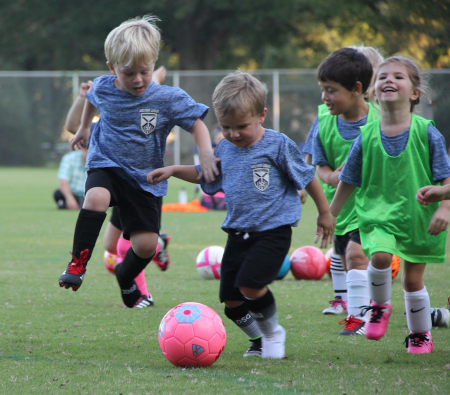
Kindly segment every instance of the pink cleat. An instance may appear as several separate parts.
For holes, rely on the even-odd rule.
[[[371,302],[370,306],[363,308],[362,315],[369,311],[369,316],[366,323],[364,327],[364,335],[370,340],[378,340],[382,338],[385,334],[387,327],[389,319],[392,313],[392,304],[385,305],[381,305]]]
[[[422,333],[411,333],[406,337],[405,342],[407,350],[407,353],[418,354],[423,354],[430,353],[434,350],[434,346],[432,338],[430,332]]]

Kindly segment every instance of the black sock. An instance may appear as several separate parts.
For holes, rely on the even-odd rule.
[[[116,265],[115,272],[117,280],[121,289],[122,299],[127,307],[133,307],[137,301],[142,296],[134,281],[137,276],[148,264],[151,261],[152,257],[146,258],[142,258],[136,255],[132,247],[130,247],[121,264]]]
[[[224,311],[225,315],[239,327],[251,340],[253,339],[260,338],[262,335],[257,324],[254,319],[249,312],[248,308],[245,302],[243,304],[234,308],[225,307]]]
[[[276,307],[275,300],[269,288],[265,295],[258,299],[254,300],[247,300],[246,302],[249,310],[257,321],[263,320],[272,317],[276,312]]]
[[[76,258],[80,258],[80,253],[86,249],[89,249],[88,260],[89,260],[91,256],[103,223],[106,217],[106,213],[83,209],[81,209],[78,218],[75,229],[73,243],[72,253]]]

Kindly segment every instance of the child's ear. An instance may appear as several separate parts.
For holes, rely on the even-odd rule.
[[[113,65],[108,61],[106,62],[108,67],[113,75],[116,75],[116,73]]]
[[[410,100],[414,102],[415,101],[420,97],[421,91],[417,89],[414,89],[412,94],[410,98]]]
[[[361,94],[362,94],[362,83],[359,81],[358,80],[355,84],[355,85],[352,90],[352,93],[355,97]]]
[[[263,112],[262,112],[258,118],[259,118],[259,123],[262,124],[263,124],[267,113],[267,108],[264,108]]]

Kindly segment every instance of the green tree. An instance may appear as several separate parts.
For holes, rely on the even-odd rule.
[[[409,53],[426,67],[450,67],[450,0],[285,0],[281,1],[257,0],[148,0],[144,2],[114,1],[99,0],[95,1],[79,0],[75,2],[58,0],[19,0],[12,2],[3,0],[0,6],[0,69],[37,70],[104,69],[103,42],[110,30],[128,18],[150,13],[162,19],[159,25],[163,33],[162,61],[172,67],[184,70],[247,67],[293,68],[314,67],[331,51],[344,45],[359,43],[378,46],[388,55],[399,51]]]

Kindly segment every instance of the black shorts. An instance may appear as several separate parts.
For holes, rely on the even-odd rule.
[[[120,219],[120,210],[118,206],[114,206],[111,215],[110,220],[111,224],[117,228],[117,229],[122,230],[122,225]],[[161,228],[161,223],[162,203],[162,197],[155,197],[157,201],[157,206],[159,218],[159,231]]]
[[[344,235],[334,235],[334,247],[336,254],[345,256],[347,246],[349,242],[350,241],[357,242],[355,243],[361,244],[360,234],[359,229],[355,229],[355,230],[349,232]]]
[[[228,230],[228,238],[221,264],[220,295],[219,295],[221,302],[228,301],[237,301],[246,300],[237,287],[246,287],[254,289],[261,289],[275,279],[289,251],[292,235],[292,230],[291,226],[287,225],[281,227],[261,232],[245,233]]]
[[[122,170],[118,168],[101,168],[88,170],[85,189],[86,193],[92,188],[97,187],[101,187],[107,189],[111,195],[110,207],[115,206],[119,207],[119,216],[124,238],[129,240],[131,232],[142,231],[149,231],[159,234],[159,216],[157,204],[157,198],[149,192],[137,188],[128,180]]]

